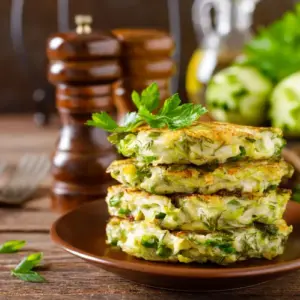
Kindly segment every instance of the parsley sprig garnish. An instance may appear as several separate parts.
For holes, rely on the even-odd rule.
[[[36,266],[38,266],[43,258],[43,254],[44,253],[40,252],[30,254],[22,259],[20,263],[11,271],[11,275],[20,279],[24,281],[33,282],[44,282],[47,280],[37,272],[33,270]],[[13,253],[17,252],[22,249],[25,245],[27,241],[19,240],[12,240],[4,243],[0,245],[0,253]]]
[[[39,253],[34,253],[27,256],[23,258],[19,264],[11,271],[11,275],[20,279],[24,281],[31,282],[46,282],[45,278],[37,272],[32,269],[39,265],[43,257],[43,252],[37,252]],[[18,251],[26,245],[26,241],[22,240],[10,240],[0,245],[0,253],[14,253]]]
[[[22,240],[9,240],[11,241],[4,242],[4,243],[0,245],[0,253],[13,253],[17,252],[26,245],[26,241]]]
[[[297,4],[294,11],[285,13],[282,18],[267,27],[261,29],[255,37],[247,44],[244,52],[245,54],[245,59],[244,63],[255,67],[276,83],[282,79],[300,70],[300,33],[299,29],[300,19],[300,4]]]
[[[127,113],[120,127],[106,112],[96,113],[92,114],[92,120],[88,120],[86,124],[90,126],[93,126],[101,128],[109,132],[114,132],[118,133],[125,132],[129,132],[138,127],[147,124],[153,128],[161,128],[166,127],[172,130],[174,130],[188,126],[198,119],[199,117],[207,112],[206,108],[201,106],[200,104],[193,104],[189,103],[185,104],[181,104],[181,100],[178,94],[174,94],[165,101],[161,109],[155,114],[154,111],[158,109],[160,101],[160,97],[158,85],[153,83],[141,92],[141,96],[134,90],[132,94],[132,100],[137,108],[137,112],[133,112]]]
[[[43,257],[43,253],[39,252],[38,253],[34,253],[27,256],[23,258],[21,262],[11,271],[11,275],[20,279],[24,281],[33,282],[46,282],[45,278],[35,271],[33,271],[34,268],[39,265]]]

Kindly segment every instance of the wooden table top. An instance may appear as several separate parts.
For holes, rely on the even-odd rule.
[[[160,290],[139,285],[128,281],[91,265],[65,252],[51,242],[49,235],[49,229],[52,223],[58,216],[50,211],[50,201],[48,195],[48,189],[51,178],[48,178],[33,199],[25,204],[22,208],[6,208],[0,207],[0,244],[6,240],[23,239],[29,242],[22,252],[14,254],[0,254],[0,300],[17,299],[62,299],[66,300],[70,299],[133,300],[148,300],[161,299],[165,300],[208,299],[216,300],[221,299],[273,299],[300,299],[300,271],[279,279],[249,288],[224,292],[196,294]],[[51,152],[58,134],[58,125],[53,125],[45,129],[36,128],[29,117],[6,117],[0,116],[0,160],[5,160],[14,163],[26,152],[32,153]],[[30,283],[21,281],[10,276],[10,270],[20,261],[22,257],[36,251],[42,251],[44,255],[45,268],[39,272],[47,279],[47,283]]]

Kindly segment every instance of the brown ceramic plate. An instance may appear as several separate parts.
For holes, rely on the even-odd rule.
[[[293,202],[289,203],[285,216],[288,223],[294,225],[294,230],[288,241],[285,253],[273,261],[263,260],[253,260],[224,267],[214,265],[159,263],[152,262],[136,259],[118,250],[113,249],[105,244],[105,228],[108,217],[105,201],[95,201],[80,207],[59,218],[53,225],[51,231],[52,240],[69,252],[99,267],[133,281],[155,287],[179,290],[199,291],[210,290],[222,290],[249,286],[270,280],[281,276],[289,272],[300,269],[300,204]]]

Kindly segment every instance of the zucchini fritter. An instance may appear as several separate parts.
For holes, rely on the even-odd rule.
[[[284,220],[278,220],[275,224],[269,225],[257,225],[244,228],[206,234],[199,234],[194,232],[172,231],[160,229],[157,225],[143,221],[139,222],[131,222],[124,219],[112,218],[108,224],[106,230],[108,243],[115,246],[119,246],[123,251],[131,255],[148,260],[155,261],[165,261],[189,263],[192,262],[204,263],[208,261],[223,265],[252,258],[264,258],[271,259],[283,253],[285,242],[292,228],[287,225]]]
[[[255,222],[259,222],[267,224],[271,224],[282,217],[286,204],[290,197],[290,191],[286,190],[271,191],[260,196],[259,195],[245,194],[240,196],[230,195],[202,195],[198,194],[188,195],[180,194],[169,197],[160,195],[153,195],[148,193],[118,185],[110,187],[106,199],[110,215],[137,221],[142,220],[153,223],[164,229],[175,230],[208,231],[222,230],[226,229],[244,227]]]
[[[155,194],[190,193],[212,194],[221,190],[234,191],[239,191],[245,193],[261,193],[270,188],[274,188],[279,185],[283,177],[291,177],[293,173],[293,167],[284,161],[256,161],[250,162],[244,161],[224,164],[214,167],[216,169],[200,167],[189,165],[164,165],[154,166],[140,165],[134,160],[129,159],[125,160],[114,161],[106,171],[111,173],[111,176],[123,184],[135,188],[141,189]]]
[[[168,129],[155,129],[144,126],[137,128],[135,132],[129,133],[115,133],[109,136],[109,140],[117,146],[119,152],[127,157],[134,157],[139,161],[143,163],[156,165],[161,164],[190,164],[201,165],[209,163],[222,163],[230,161],[235,161],[248,158],[254,160],[276,158],[280,157],[281,150],[285,143],[282,137],[282,133],[280,129],[272,128],[260,128],[226,123],[210,122],[195,122],[192,126],[173,131]]]

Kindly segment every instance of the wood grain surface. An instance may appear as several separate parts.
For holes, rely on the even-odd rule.
[[[238,299],[283,300],[300,299],[300,271],[279,279],[249,288],[225,292],[194,294],[160,290],[135,284],[91,265],[63,251],[51,242],[48,232],[51,224],[57,217],[50,209],[47,186],[51,180],[47,179],[31,201],[27,202],[22,208],[8,208],[0,207],[0,244],[6,240],[17,239],[25,239],[28,243],[24,250],[15,254],[0,254],[0,300],[38,299],[49,300],[55,299],[74,300],[98,299],[103,300],[186,300],[207,299],[217,300],[229,299],[233,300]],[[58,126],[54,125],[48,129],[39,129],[34,127],[29,117],[9,117],[5,118],[1,117],[0,122],[0,160],[16,162],[24,152],[44,152],[51,153],[58,133]],[[10,276],[10,270],[27,254],[36,251],[44,251],[44,264],[40,269],[41,274],[47,279],[47,283],[38,284],[23,282]]]

